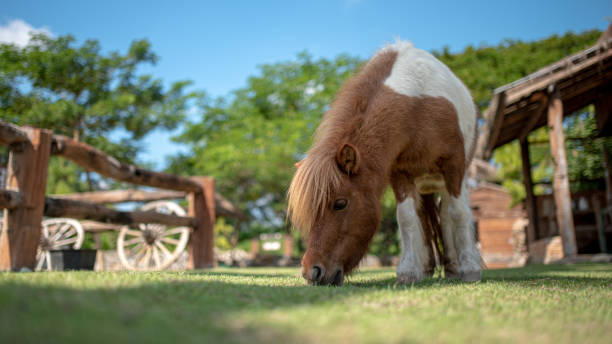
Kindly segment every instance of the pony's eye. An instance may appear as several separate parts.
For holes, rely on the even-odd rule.
[[[333,205],[333,209],[337,211],[346,208],[348,201],[345,199],[336,199]]]

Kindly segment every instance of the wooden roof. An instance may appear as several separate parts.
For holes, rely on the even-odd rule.
[[[612,28],[612,23],[596,45],[561,60],[520,79],[496,89],[490,106],[484,114],[486,121],[482,127],[477,148],[477,156],[486,160],[490,158],[494,149],[516,139],[524,138],[532,131],[547,124],[546,111],[550,92],[556,87],[560,93],[563,104],[564,115],[568,115],[592,103],[601,96],[602,92],[609,92],[612,87],[612,39],[610,35]]]

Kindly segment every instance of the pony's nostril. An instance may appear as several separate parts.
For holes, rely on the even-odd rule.
[[[335,274],[333,278],[332,284],[336,286],[341,286],[343,283],[343,273],[342,269],[338,269]]]
[[[316,265],[312,268],[311,273],[311,281],[314,282],[320,282],[321,279],[323,275],[323,271],[321,267],[317,265]]]

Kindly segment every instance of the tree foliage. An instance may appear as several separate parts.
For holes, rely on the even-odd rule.
[[[161,80],[155,79],[150,75],[138,73],[139,67],[146,64],[155,64],[158,58],[151,49],[150,43],[145,40],[134,41],[125,55],[118,52],[103,53],[97,40],[88,40],[79,45],[71,35],[52,38],[42,34],[33,36],[29,44],[23,48],[8,44],[0,44],[0,117],[13,123],[50,129],[59,134],[63,134],[85,142],[123,161],[133,162],[140,149],[138,141],[155,128],[173,129],[183,120],[187,101],[193,94],[185,94],[185,89],[190,83],[185,81],[173,83],[168,90],[164,90]],[[84,187],[81,169],[67,162],[53,159],[50,168],[48,192],[58,192],[81,191]]]

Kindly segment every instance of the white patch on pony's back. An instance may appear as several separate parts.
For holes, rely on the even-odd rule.
[[[452,103],[457,111],[459,126],[463,136],[466,158],[471,150],[474,140],[476,120],[476,110],[469,90],[449,68],[431,54],[423,50],[414,47],[412,43],[405,41],[398,41],[381,49],[379,53],[391,51],[396,51],[398,54],[389,77],[385,80],[384,84],[398,93],[412,97],[428,96],[435,97],[444,97]]]

